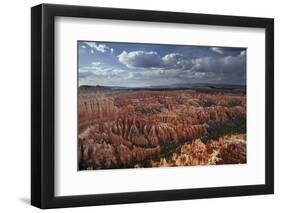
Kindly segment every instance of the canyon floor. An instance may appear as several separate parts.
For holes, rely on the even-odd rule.
[[[189,88],[167,89],[154,88],[150,89],[140,88],[136,89],[124,88],[114,88],[98,86],[79,86],[78,132],[78,170],[138,168],[207,165],[230,164],[241,164],[246,163],[246,94],[245,88]]]

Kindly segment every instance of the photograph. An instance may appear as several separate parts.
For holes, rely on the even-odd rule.
[[[246,118],[246,57],[247,49],[242,47],[219,47],[165,44],[128,43],[96,41],[79,41],[77,42],[78,72],[78,154],[78,170],[89,170],[168,167],[210,165],[237,164],[247,164]]]
[[[274,128],[275,121],[274,102],[274,14],[281,14],[276,11],[262,14],[260,10],[255,12],[252,4],[243,5],[252,9],[240,14],[232,10],[223,13],[215,8],[210,4],[201,4],[202,9],[189,7],[185,10],[171,6],[134,8],[124,5],[70,5],[45,3],[32,6],[30,15],[31,21],[30,41],[31,61],[26,60],[30,66],[29,84],[30,99],[18,96],[30,101],[30,151],[31,157],[29,169],[30,185],[30,202],[33,206],[44,209],[123,204],[154,202],[158,205],[165,201],[172,201],[206,199],[247,196],[240,199],[244,205],[235,205],[234,212],[244,211],[254,206],[258,209],[267,209],[276,205],[255,205],[265,194],[271,201],[275,193],[274,180]],[[229,209],[230,204],[226,198],[221,209]],[[9,83],[5,88],[11,88],[11,78],[3,78]],[[190,204],[194,211],[198,210],[198,203]],[[10,99],[16,97],[6,92]],[[224,8],[230,8],[228,2]],[[269,4],[263,4],[265,9]]]

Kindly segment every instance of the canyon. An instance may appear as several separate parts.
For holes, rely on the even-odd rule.
[[[174,89],[150,88],[115,88],[99,86],[79,86],[78,121],[78,170],[138,168],[207,165],[232,164],[246,163],[246,92],[244,88],[237,89],[217,88],[178,88]]]

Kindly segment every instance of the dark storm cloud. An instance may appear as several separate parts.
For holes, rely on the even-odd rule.
[[[228,82],[244,84],[246,83],[246,58],[243,52],[241,54],[234,56],[225,56],[221,58],[209,58],[211,57],[194,59],[193,62],[192,72],[214,73],[213,74],[212,78],[217,79],[217,81],[222,82]],[[208,77],[208,75],[207,74],[206,79],[207,81]]]
[[[139,51],[135,51],[129,52],[123,51],[119,56],[118,54],[118,59],[121,63],[125,65],[129,68],[137,67],[140,68],[148,68],[161,67],[162,65],[161,57],[159,56],[157,52],[149,51],[150,52]]]
[[[140,80],[156,79],[163,78],[169,78],[178,79],[180,81],[188,79],[192,81],[212,81],[217,83],[225,81],[235,83],[245,84],[246,64],[245,50],[237,49],[239,48],[233,50],[229,48],[224,49],[220,48],[221,49],[211,49],[219,54],[218,58],[210,56],[206,57],[189,58],[179,53],[173,53],[167,54],[162,57],[156,52],[148,52],[140,51],[126,52],[124,51],[118,56],[119,62],[127,66],[128,68],[143,69],[142,72],[133,73],[133,78]],[[146,70],[151,69],[149,72]]]
[[[112,42],[81,42],[79,50],[79,83],[93,85],[98,84],[112,86],[128,86],[137,87],[141,86],[162,85],[182,84],[197,83],[232,84],[246,84],[246,48],[216,47],[179,45],[164,45],[124,43]]]
[[[135,51],[129,52],[123,51],[118,57],[119,62],[125,65],[129,68],[167,68],[165,69],[172,68],[179,68],[177,69],[187,68],[191,66],[190,62],[186,57],[181,54],[177,53],[173,53],[167,54],[163,57],[162,57],[156,52]]]

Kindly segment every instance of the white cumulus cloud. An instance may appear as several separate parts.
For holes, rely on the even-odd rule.
[[[240,56],[245,56],[246,54],[246,50],[244,50],[240,52]]]
[[[157,52],[151,51],[147,52],[143,51],[135,51],[129,52],[123,51],[118,57],[119,62],[125,65],[130,68],[138,67],[145,68],[151,67],[149,68],[157,67],[161,66],[162,61],[160,56],[159,56]]]
[[[91,52],[93,55],[93,50],[95,50],[103,53],[108,52],[113,53],[114,51],[114,49],[109,47],[105,44],[100,44],[96,42],[83,42],[87,45],[91,48],[92,48]]]
[[[223,54],[224,52],[221,48],[215,47],[211,47],[211,50],[219,54]]]

